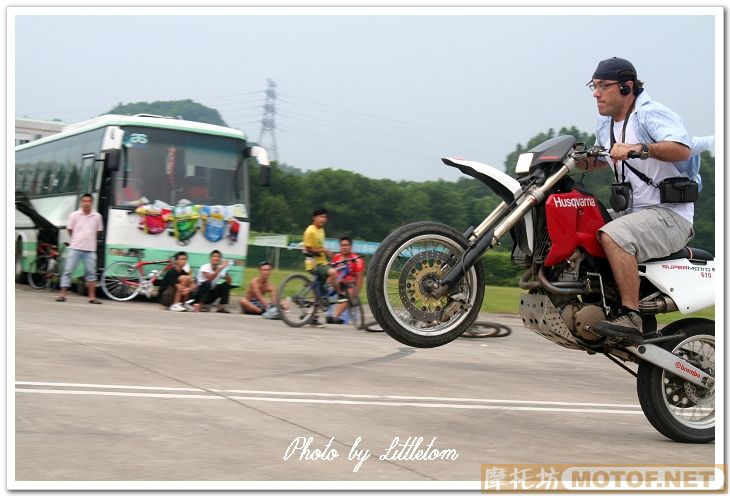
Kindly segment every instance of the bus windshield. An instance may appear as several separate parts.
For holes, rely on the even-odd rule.
[[[120,169],[113,176],[113,197],[115,206],[128,207],[138,206],[145,203],[163,202],[172,206],[184,199],[194,204],[211,205],[226,205],[244,203],[244,193],[246,173],[243,157],[245,141],[232,138],[165,129],[125,126],[124,145]]]

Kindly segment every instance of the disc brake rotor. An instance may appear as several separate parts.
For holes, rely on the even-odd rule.
[[[446,274],[456,259],[454,255],[446,252],[434,250],[424,250],[411,258],[405,263],[401,271],[399,281],[399,295],[404,306],[415,319],[428,322],[440,320],[445,306],[448,302],[447,296],[437,298],[432,296],[427,286],[431,282],[440,282]]]
[[[695,404],[702,406],[713,404],[715,395],[714,386],[710,388],[704,388],[698,387],[694,384],[685,381],[681,386],[686,397]],[[702,356],[690,356],[686,353],[675,353],[680,357],[688,361],[705,372],[714,377],[714,369],[709,362],[709,360],[705,360]]]

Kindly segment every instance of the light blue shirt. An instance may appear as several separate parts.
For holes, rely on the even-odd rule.
[[[680,173],[697,182],[701,191],[702,183],[699,173],[700,163],[700,154],[713,146],[715,136],[695,137],[690,138],[678,114],[650,97],[644,90],[636,99],[635,106],[630,118],[637,120],[636,134],[641,143],[655,143],[663,141],[671,141],[681,143],[690,148],[690,159],[673,163]],[[597,144],[607,149],[610,147],[611,116],[599,116],[596,131]]]

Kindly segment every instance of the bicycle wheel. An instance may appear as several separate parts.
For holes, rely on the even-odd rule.
[[[139,270],[133,264],[121,261],[110,264],[104,271],[101,278],[101,285],[104,292],[109,298],[118,301],[127,301],[132,299],[139,294],[141,287],[141,279]]]
[[[472,324],[473,325],[460,336],[463,338],[475,338],[498,337],[505,337],[510,335],[512,331],[510,327],[496,323],[484,321],[477,321]]]
[[[27,275],[29,285],[33,288],[38,290],[45,289],[50,281],[48,269],[51,257],[45,255],[36,258],[30,265]]]
[[[360,297],[352,298],[353,299],[348,298],[348,304],[349,320],[350,324],[354,326],[358,330],[364,329],[365,320],[364,311],[363,306],[362,308]]]
[[[297,274],[288,277],[281,283],[278,293],[278,306],[280,315],[283,321],[288,325],[292,327],[300,327],[308,323],[315,315],[317,308],[317,296],[312,283],[312,279],[303,275]]]

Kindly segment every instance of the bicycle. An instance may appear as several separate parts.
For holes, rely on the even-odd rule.
[[[175,263],[171,260],[142,261],[141,259],[134,263],[123,261],[114,262],[104,269],[101,278],[101,286],[103,291],[110,299],[118,301],[129,301],[141,293],[145,295],[148,299],[152,299],[152,291],[160,276],[173,267]],[[161,265],[166,264],[162,270],[154,269],[145,276],[144,267],[150,265]]]
[[[320,311],[326,311],[332,305],[337,305],[341,302],[329,300],[337,295],[333,288],[323,285],[319,275],[307,276],[300,274],[289,275],[281,284],[278,293],[278,307],[281,318],[288,325],[292,327],[300,327],[315,320]],[[350,323],[359,330],[364,328],[364,312],[358,295],[353,297],[349,290],[355,286],[355,282],[345,280],[350,272],[348,262],[365,257],[359,256],[338,262],[328,264],[338,270],[338,280],[347,305]]]
[[[51,243],[41,242],[38,247],[38,253],[35,259],[31,262],[27,276],[29,285],[33,288],[38,290],[47,289],[54,289],[60,286],[60,280],[63,269],[61,251],[57,245]],[[68,246],[68,243],[64,243],[63,246]]]

